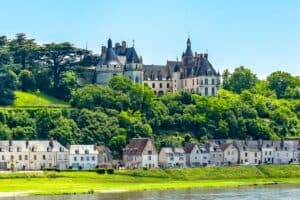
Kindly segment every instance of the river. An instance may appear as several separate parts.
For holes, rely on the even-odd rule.
[[[300,200],[300,186],[280,186],[275,186],[251,187],[232,188],[224,189],[195,189],[175,190],[153,191],[131,192],[111,194],[100,194],[78,195],[69,195],[47,196],[14,197],[4,198],[0,198],[0,200],[254,200],[258,199],[265,200]]]

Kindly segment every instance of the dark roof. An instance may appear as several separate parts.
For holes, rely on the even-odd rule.
[[[187,41],[187,45],[186,52],[185,50],[184,56],[193,57],[193,53],[191,49],[191,41],[189,37]]]
[[[178,62],[179,61],[177,61],[174,67],[174,72],[180,72],[180,66]]]
[[[171,78],[171,74],[169,68],[167,66],[163,65],[145,65],[143,66],[144,70],[144,80],[148,80],[148,77],[151,80],[169,80]]]
[[[226,150],[231,144],[232,143],[223,143],[225,144],[221,144],[220,147],[222,151]]]
[[[119,46],[115,48],[114,49],[115,53],[119,56],[125,56],[126,58],[126,62],[129,63],[139,63],[140,61],[139,57],[138,56],[134,47],[126,48],[121,47],[123,46]]]
[[[194,72],[196,76],[201,76],[206,75],[210,76],[211,75],[218,76],[217,72],[215,70],[211,64],[208,60],[208,59],[204,57],[197,59],[197,64],[195,69]]]
[[[185,153],[191,153],[191,152],[194,148],[196,144],[186,144],[184,148]]]
[[[131,139],[130,143],[129,143],[124,151],[125,153],[133,155],[141,155],[145,147],[150,139],[148,138],[134,138],[132,139]]]
[[[113,64],[120,64],[120,62],[115,52],[112,47],[112,41],[109,37],[108,43],[108,47],[106,53],[105,59],[103,63],[104,65]]]

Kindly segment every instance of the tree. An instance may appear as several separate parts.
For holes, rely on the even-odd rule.
[[[275,71],[277,72],[274,72],[267,77],[268,87],[273,90],[274,90],[278,98],[283,98],[292,93],[292,89],[298,87],[298,91],[299,93],[300,81],[300,80],[290,74],[286,72],[279,71]]]
[[[226,72],[225,89],[228,89],[237,93],[241,93],[244,90],[249,89],[255,86],[255,85],[258,81],[258,80],[255,74],[251,72],[251,70],[246,68],[243,66],[240,67],[235,69],[233,73],[231,74],[229,78],[228,77],[228,72],[224,71]]]
[[[16,38],[11,41],[10,41],[9,45],[10,51],[11,51],[14,63],[20,64],[22,69],[27,69],[28,67],[28,65],[33,65],[34,63],[38,58],[38,50],[39,48],[34,39],[27,39],[26,35],[23,33],[18,33],[17,35],[16,33]]]
[[[65,43],[60,43],[56,44],[56,43],[45,44],[42,48],[40,52],[41,54],[41,60],[49,67],[53,80],[53,87],[54,95],[56,96],[58,95],[54,92],[59,89],[59,87],[63,73],[80,63],[80,55],[81,55],[80,51],[71,44],[67,42],[63,42]]]
[[[15,96],[14,93],[14,91],[17,87],[17,77],[15,73],[10,70],[3,68],[0,65],[0,105],[8,105],[12,104]]]
[[[66,100],[70,100],[72,91],[76,89],[78,85],[77,84],[77,78],[75,73],[70,71],[69,72],[65,72],[62,76],[61,79],[57,93],[57,96],[62,99]]]
[[[36,88],[36,83],[35,78],[31,72],[32,71],[26,70],[22,70],[19,75],[18,78],[19,82],[19,86],[21,90],[26,91],[34,91]]]

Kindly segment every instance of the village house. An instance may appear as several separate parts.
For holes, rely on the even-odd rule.
[[[96,145],[70,145],[69,148],[69,166],[73,169],[83,169],[83,170],[96,168],[98,165],[98,151]]]
[[[50,140],[10,140],[0,141],[0,170],[8,170],[6,169],[15,170],[40,170],[46,168],[56,167],[60,169],[66,169],[68,166],[68,150],[58,142],[52,139]]]
[[[105,168],[112,167],[112,163],[113,159],[111,151],[109,148],[103,145],[99,146],[97,146],[98,154],[98,164],[99,168]]]
[[[273,141],[269,140],[258,140],[259,144],[257,145],[261,146],[262,159],[262,163],[265,164],[273,164],[274,162],[274,154],[275,150],[273,145]]]
[[[300,164],[300,140],[296,141],[295,140],[295,144],[294,159],[294,163],[296,163]]]
[[[223,165],[223,152],[221,148],[220,147],[221,144],[219,143],[212,142],[208,142],[206,145],[207,150],[208,148],[209,156],[209,163],[207,164],[214,166],[219,166]]]
[[[163,168],[180,167],[185,167],[186,165],[186,158],[184,149],[180,147],[164,147],[160,150],[159,157],[159,166]]]
[[[186,157],[186,165],[192,167],[196,166],[200,166],[203,165],[202,162],[202,153],[198,145],[196,144],[186,144],[184,148],[185,153]]]
[[[273,145],[274,145],[275,152],[274,153],[274,164],[288,164],[293,162],[294,160],[294,151],[296,150],[295,147],[295,141],[286,141],[282,140],[280,141],[274,141]]]
[[[236,145],[239,151],[239,159],[238,163],[244,165],[256,165],[261,164],[261,150],[259,146],[257,141],[253,140],[239,140],[235,141],[235,145]]]
[[[233,165],[238,163],[239,157],[239,151],[237,147],[232,143],[224,143],[220,145],[220,149],[222,150],[224,158],[223,161],[223,165]]]
[[[149,138],[134,138],[130,140],[130,142],[123,151],[123,159],[124,167],[132,169],[137,168],[157,168],[158,166],[158,154],[154,144],[154,140]]]

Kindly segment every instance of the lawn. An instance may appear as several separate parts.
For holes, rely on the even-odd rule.
[[[13,104],[13,107],[64,107],[68,106],[68,104],[55,98],[45,94],[41,93],[33,93],[18,91],[15,92],[16,97]]]
[[[272,167],[270,175],[265,173],[258,167],[242,166],[244,167],[227,167],[205,168],[175,169],[162,170],[158,169],[143,171],[145,170],[133,170],[117,171],[112,175],[105,174],[101,175],[94,172],[51,172],[35,174],[25,174],[21,173],[5,174],[0,174],[0,192],[22,192],[32,194],[65,194],[82,193],[105,192],[144,190],[161,189],[188,188],[223,187],[233,187],[268,184],[300,184],[300,166],[266,166],[265,168]],[[289,173],[290,170],[297,170],[293,173]],[[284,177],[283,174],[289,174],[289,177]],[[208,175],[211,173],[216,173],[213,175]]]

